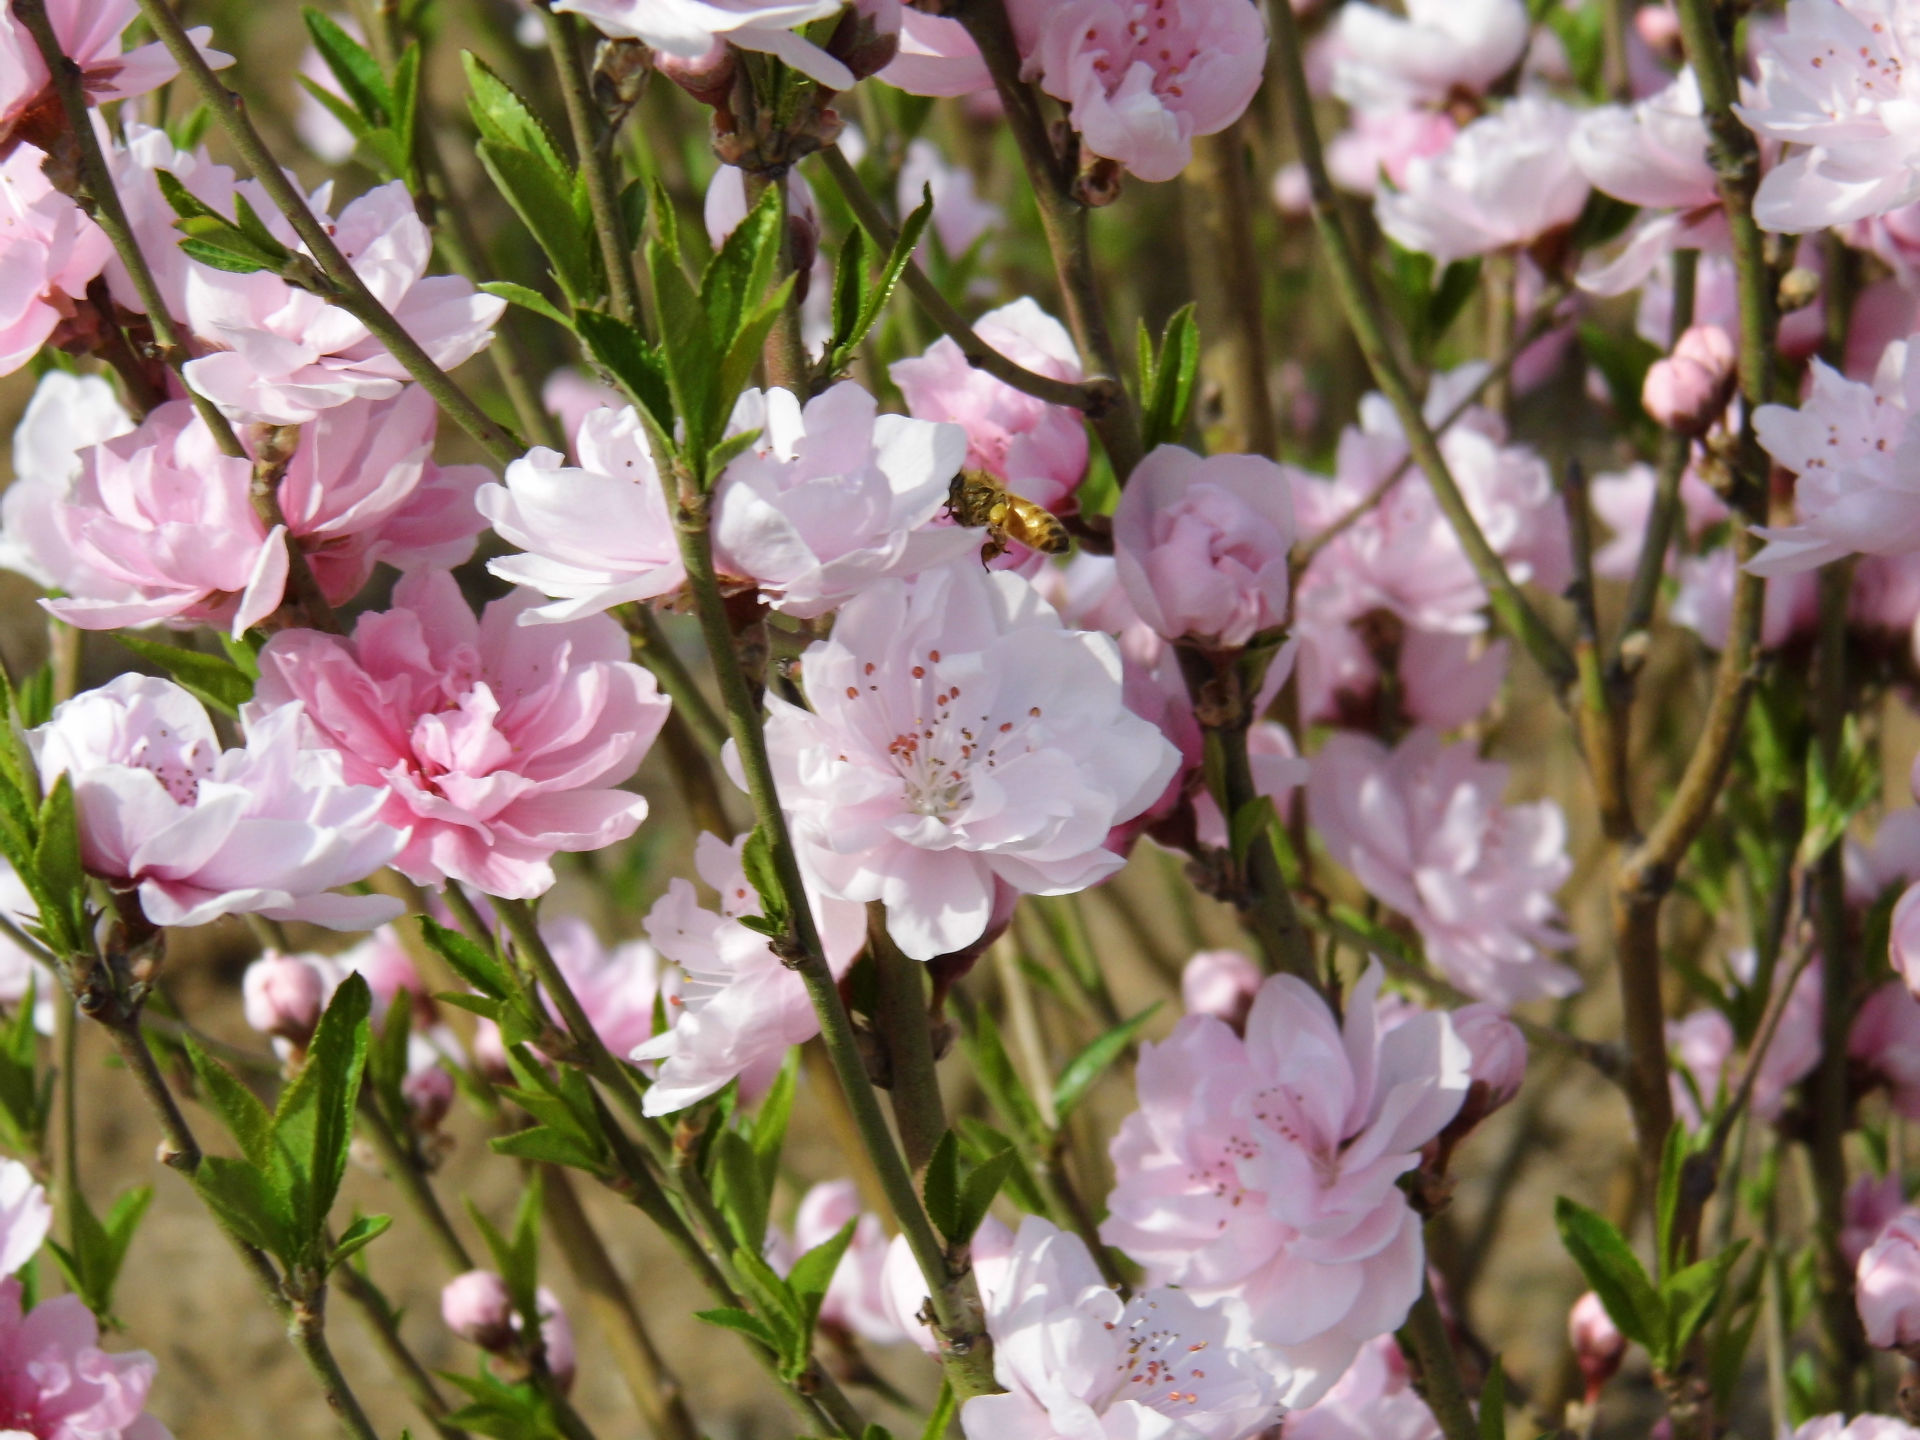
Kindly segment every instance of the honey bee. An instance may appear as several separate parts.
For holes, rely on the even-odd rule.
[[[995,476],[979,469],[962,469],[951,482],[947,509],[952,518],[963,527],[987,529],[987,539],[980,552],[983,566],[1006,551],[1011,540],[1045,554],[1062,554],[1069,546],[1069,534],[1060,520],[1047,509],[1007,489]]]

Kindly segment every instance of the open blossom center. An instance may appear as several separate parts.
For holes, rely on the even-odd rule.
[[[1207,1373],[1199,1357],[1208,1347],[1208,1341],[1191,1342],[1177,1328],[1157,1322],[1155,1302],[1150,1296],[1134,1301],[1117,1325],[1127,1331],[1127,1342],[1115,1366],[1125,1387],[1133,1387],[1135,1393],[1122,1396],[1169,1415],[1201,1404],[1200,1388],[1204,1383]]]
[[[1020,720],[998,718],[991,710],[976,715],[962,705],[961,684],[940,674],[941,650],[928,650],[924,662],[912,665],[912,685],[900,693],[915,711],[910,719],[887,717],[893,733],[885,749],[903,781],[903,802],[912,813],[941,820],[965,812],[974,799],[973,775],[978,769],[995,770],[1003,759],[1040,748],[1041,741],[1032,722],[1043,718],[1043,707],[1034,704]],[[858,686],[848,686],[849,700],[872,698],[885,707],[893,698],[871,679],[877,667],[871,661],[864,667],[868,681],[864,695]]]
[[[1131,44],[1112,44],[1111,53],[1098,55],[1091,64],[1094,71],[1105,76],[1118,68],[1123,75],[1134,63],[1144,61],[1153,69],[1152,90],[1156,95],[1182,97],[1186,72],[1199,56],[1199,49],[1185,36],[1173,41],[1168,33],[1173,27],[1167,12],[1167,0],[1150,0],[1134,6],[1125,28],[1125,37]],[[1090,48],[1102,44],[1098,27],[1088,27],[1085,39]]]
[[[192,740],[182,746],[167,728],[161,728],[152,736],[142,736],[135,742],[128,763],[146,770],[158,779],[176,804],[189,807],[197,803],[199,782],[212,774],[219,751],[217,746],[200,739]]]

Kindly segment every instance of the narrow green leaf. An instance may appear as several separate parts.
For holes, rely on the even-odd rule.
[[[1163,330],[1158,355],[1152,367],[1152,389],[1144,394],[1143,443],[1150,449],[1165,443],[1175,443],[1185,434],[1192,405],[1198,372],[1200,341],[1194,304],[1189,304],[1176,311]]]
[[[332,1268],[350,1258],[392,1227],[392,1217],[384,1214],[357,1217],[339,1237],[335,1243],[328,1261],[328,1269]]]
[[[1133,1042],[1160,1007],[1160,1002],[1156,1002],[1143,1011],[1111,1028],[1088,1044],[1064,1067],[1054,1087],[1054,1104],[1056,1113],[1062,1123],[1099,1078]]]
[[[1683,1269],[1671,1276],[1661,1288],[1669,1316],[1670,1357],[1676,1358],[1683,1354],[1714,1309],[1732,1269],[1746,1249],[1748,1241],[1740,1240],[1718,1253]]]
[[[180,242],[180,249],[191,259],[210,268],[229,273],[248,274],[274,270],[277,266],[271,259],[235,248],[217,244],[198,238],[188,238]]]
[[[572,201],[570,177],[555,171],[533,153],[501,142],[482,139],[475,148],[494,183],[546,254],[555,278],[568,301],[575,307],[592,304],[600,297],[595,272],[593,237],[577,223]]]
[[[727,1308],[696,1312],[696,1317],[704,1322],[739,1333],[777,1354],[782,1348],[777,1337],[763,1321],[749,1312],[741,1309]]]
[[[574,167],[562,156],[555,138],[522,97],[474,54],[462,51],[462,61],[470,87],[469,110],[484,140],[531,153],[555,176],[570,177]]]
[[[517,995],[518,987],[512,975],[496,956],[460,932],[450,929],[423,915],[420,919],[423,932],[429,944],[448,964],[458,976],[483,994],[496,999],[506,999]]]
[[[1691,1136],[1684,1125],[1674,1124],[1669,1130],[1663,1148],[1656,1193],[1657,1278],[1664,1278],[1674,1270],[1675,1241],[1674,1224],[1677,1212],[1685,1163],[1692,1149]]]
[[[1506,1440],[1506,1376],[1500,1355],[1495,1355],[1490,1364],[1482,1387],[1478,1420],[1481,1440]]]
[[[573,323],[596,363],[600,365],[652,419],[658,431],[670,437],[674,431],[675,411],[664,359],[630,323],[598,311],[583,310],[575,312]]]
[[[857,344],[871,331],[918,247],[933,214],[933,201],[930,186],[923,186],[923,200],[904,220],[877,285],[868,290],[862,305],[858,324],[852,343]]]
[[[37,821],[38,834],[33,853],[34,892],[42,928],[57,942],[60,953],[74,953],[87,948],[86,878],[81,858],[77,816],[70,774],[63,772],[56,778],[41,806]]]
[[[307,6],[301,13],[316,49],[346,96],[370,127],[391,126],[394,118],[393,95],[373,55],[324,12]]]
[[[493,1153],[521,1160],[566,1166],[597,1176],[609,1174],[604,1155],[575,1136],[547,1124],[496,1137],[488,1143]]]
[[[215,1113],[238,1144],[249,1163],[263,1171],[271,1164],[273,1144],[273,1118],[262,1102],[223,1065],[205,1052],[190,1033],[182,1037],[185,1051],[196,1078],[201,1100]]]
[[[295,79],[305,92],[325,109],[357,141],[364,139],[373,129],[354,106],[307,75],[296,75]]]
[[[231,660],[179,646],[155,641],[120,631],[114,633],[114,639],[144,661],[158,668],[204,703],[232,718],[237,717],[240,707],[252,699],[255,681]]]
[[[836,260],[832,304],[833,331],[834,337],[831,349],[836,358],[849,352],[857,343],[855,336],[862,309],[862,296],[867,284],[867,271],[870,264],[872,245],[864,229],[857,225],[849,229]]]
[[[765,1242],[771,1194],[762,1181],[762,1171],[752,1147],[736,1132],[729,1130],[718,1135],[714,1141],[712,1188],[715,1202],[732,1227],[735,1241],[741,1246],[757,1249]]]
[[[772,279],[783,236],[783,221],[779,187],[769,184],[739,224],[727,236],[703,273],[699,294],[712,333],[720,349],[728,347],[761,300]]]
[[[1646,1348],[1659,1367],[1670,1351],[1667,1309],[1641,1264],[1617,1229],[1601,1215],[1562,1195],[1556,1202],[1556,1222],[1564,1245],[1622,1334]]]
[[[715,408],[716,383],[723,353],[715,342],[701,301],[682,269],[677,256],[659,235],[648,247],[649,268],[653,281],[662,345],[660,353],[675,414],[685,426],[687,449],[696,460],[704,456],[704,446],[713,439],[711,413]]]
[[[538,291],[524,285],[508,281],[485,281],[476,288],[547,318],[569,330],[573,329],[574,323],[568,316]]]
[[[1011,1145],[980,1163],[966,1178],[961,1187],[956,1218],[956,1229],[949,1238],[955,1243],[969,1242],[989,1212],[994,1201],[1018,1160],[1017,1153]]]
[[[940,1232],[951,1241],[957,1237],[960,1226],[960,1182],[958,1148],[955,1135],[950,1130],[943,1134],[929,1160],[922,1183],[922,1191],[929,1218]]]
[[[252,1245],[290,1264],[297,1258],[300,1244],[294,1233],[295,1226],[284,1196],[274,1192],[263,1172],[246,1162],[211,1155],[203,1157],[192,1179],[195,1190],[224,1223]]]
[[[318,1251],[327,1216],[346,1170],[353,1120],[369,1043],[370,992],[364,977],[353,972],[339,984],[320,1019],[300,1073],[282,1095],[273,1120],[278,1163],[288,1165],[294,1216],[304,1244]]]
[[[763,1190],[771,1196],[778,1178],[780,1161],[797,1092],[798,1050],[789,1050],[781,1068],[751,1121],[750,1143],[760,1168]]]
[[[922,1432],[921,1440],[943,1440],[957,1415],[957,1399],[949,1381],[943,1380],[936,1402]]]
[[[418,43],[409,41],[396,63],[391,87],[393,119],[392,126],[408,163],[404,173],[412,173],[419,111],[422,50]]]
[[[851,1242],[858,1220],[855,1216],[847,1220],[836,1234],[798,1258],[788,1273],[788,1284],[801,1303],[806,1318],[808,1339],[827,1290]]]

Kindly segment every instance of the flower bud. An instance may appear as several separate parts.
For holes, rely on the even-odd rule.
[[[473,1039],[473,1064],[481,1075],[494,1084],[512,1083],[512,1071],[505,1042],[498,1027],[494,1022],[483,1018],[475,1027]]]
[[[542,1285],[536,1292],[536,1309],[540,1319],[540,1334],[545,1353],[547,1369],[563,1393],[570,1390],[576,1373],[576,1348],[570,1322],[554,1293]]]
[[[1849,1187],[1843,1204],[1840,1248],[1850,1266],[1857,1267],[1861,1256],[1880,1237],[1886,1226],[1906,1208],[1904,1189],[1899,1173],[1893,1173],[1881,1178],[1862,1176]]]
[[[451,1331],[491,1353],[500,1353],[513,1343],[514,1306],[508,1288],[502,1277],[491,1271],[475,1269],[458,1276],[442,1287],[441,1311],[444,1322]]]
[[[902,20],[900,0],[856,0],[844,11],[825,47],[829,55],[843,62],[857,80],[874,74],[892,62],[898,53]]]
[[[430,1134],[438,1128],[450,1109],[455,1087],[452,1076],[438,1064],[410,1073],[402,1079],[400,1089],[415,1130],[423,1134]]]
[[[698,58],[686,59],[661,50],[653,56],[654,68],[683,89],[699,103],[717,108],[726,103],[731,95],[737,62],[733,48],[717,37],[708,51]]]
[[[1181,979],[1182,1002],[1188,1014],[1206,1014],[1222,1020],[1237,1031],[1243,1030],[1246,1018],[1263,977],[1257,965],[1246,955],[1234,950],[1209,950],[1196,953],[1183,968]]]
[[[1569,1337],[1580,1370],[1586,1384],[1586,1401],[1591,1404],[1607,1381],[1617,1372],[1624,1358],[1627,1343],[1596,1294],[1589,1290],[1574,1303],[1569,1316]]]
[[[1642,402],[1649,415],[1662,426],[1690,436],[1704,433],[1727,407],[1737,378],[1737,359],[1731,339],[1718,325],[1702,325],[1689,328],[1676,343],[1672,354],[1650,366],[1643,385]]]
[[[1641,6],[1634,12],[1633,23],[1638,36],[1647,47],[1662,59],[1676,61],[1683,57],[1683,44],[1678,17],[1674,11],[1665,4]]]
[[[1908,1209],[1891,1221],[1861,1257],[1856,1270],[1856,1303],[1868,1343],[1879,1349],[1899,1350],[1911,1356],[1920,1355],[1920,1211]]]
[[[1471,1053],[1469,1072],[1473,1087],[1484,1088],[1484,1096],[1470,1097],[1469,1104],[1482,1100],[1481,1119],[1508,1104],[1519,1092],[1526,1072],[1527,1054],[1525,1038],[1502,1010],[1488,1003],[1475,1003],[1453,1011],[1450,1017],[1455,1030]]]
[[[318,970],[302,959],[270,953],[250,965],[243,978],[243,1005],[246,1022],[258,1032],[283,1039],[297,1047],[304,1047],[312,1037],[324,1007],[326,986]]]

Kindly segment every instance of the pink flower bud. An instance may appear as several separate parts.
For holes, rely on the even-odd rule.
[[[1220,1019],[1238,1031],[1243,1031],[1246,1017],[1263,977],[1259,968],[1249,957],[1235,950],[1209,950],[1196,953],[1184,967],[1181,979],[1182,1003],[1189,1014],[1205,1014]]]
[[[1525,1077],[1527,1057],[1526,1041],[1518,1029],[1498,1006],[1478,1002],[1453,1011],[1450,1018],[1456,1032],[1472,1052],[1469,1072],[1471,1081],[1486,1088],[1482,1117],[1506,1105],[1518,1094]]]
[[[1701,434],[1726,410],[1737,376],[1737,359],[1731,338],[1717,325],[1702,325],[1689,328],[1675,344],[1672,354],[1650,366],[1643,385],[1642,402],[1649,415],[1662,426],[1686,434]]]
[[[401,1094],[407,1105],[414,1128],[421,1133],[431,1133],[437,1129],[450,1109],[455,1087],[452,1076],[438,1064],[409,1074],[401,1082]]]
[[[570,1390],[576,1373],[576,1347],[570,1322],[554,1293],[543,1286],[536,1291],[536,1307],[540,1320],[541,1339],[545,1352],[547,1368],[563,1393]]]
[[[718,107],[727,101],[731,93],[736,67],[736,56],[731,46],[717,37],[705,55],[689,60],[662,49],[654,54],[654,69],[678,85],[701,104]]]
[[[508,1288],[502,1277],[491,1271],[475,1269],[458,1276],[442,1287],[441,1310],[444,1323],[457,1335],[492,1353],[503,1351],[513,1342],[514,1308]]]
[[[1633,24],[1640,38],[1649,49],[1662,56],[1679,56],[1682,46],[1679,21],[1675,12],[1665,4],[1640,7],[1633,15]]]
[[[1895,971],[1906,983],[1909,990],[1920,998],[1920,884],[1906,890],[1895,905],[1890,922],[1889,945],[1889,959]]]
[[[302,959],[270,953],[250,965],[243,978],[243,1003],[246,1022],[258,1032],[286,1040],[297,1047],[304,1047],[316,1029],[326,999],[326,985],[318,970]]]
[[[1856,1302],[1867,1340],[1873,1347],[1915,1354],[1920,1351],[1920,1211],[1909,1209],[1892,1220],[1860,1258],[1856,1271]]]
[[[1608,1380],[1619,1370],[1628,1344],[1595,1293],[1588,1291],[1576,1301],[1569,1314],[1569,1337],[1582,1375],[1587,1385],[1586,1399],[1591,1403]]]

